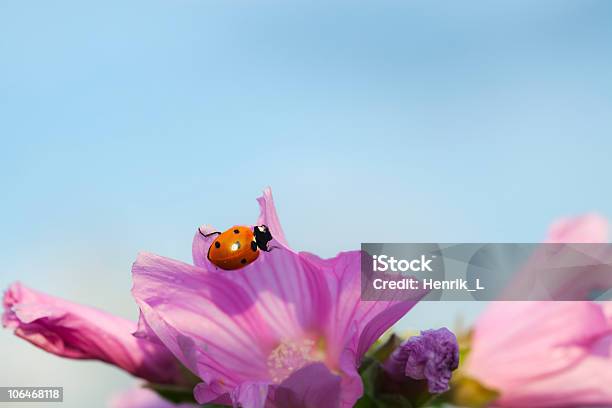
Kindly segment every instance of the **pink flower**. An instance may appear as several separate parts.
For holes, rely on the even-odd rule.
[[[13,329],[15,334],[48,352],[64,357],[76,359],[96,359],[115,365],[136,376],[157,383],[175,383],[181,378],[178,361],[164,347],[144,339],[137,339],[132,334],[136,329],[136,325],[132,322],[89,307],[76,304],[32,290],[19,283],[15,283],[6,290],[3,300],[4,312],[2,319],[3,326]]]
[[[241,269],[230,272],[219,270],[206,259],[207,251],[214,237],[206,238],[196,232],[193,245],[194,266],[148,253],[140,254],[133,267],[133,293],[141,309],[141,335],[159,338],[181,362],[203,380],[193,391],[199,403],[218,402],[246,408],[269,407],[351,407],[362,394],[362,383],[357,370],[361,357],[379,336],[409,310],[417,302],[364,302],[360,300],[360,252],[345,252],[326,260],[307,253],[297,253],[288,247],[274,208],[271,192],[268,188],[259,200],[261,215],[256,223],[268,225],[274,239],[270,244],[277,249],[261,254],[257,260]],[[205,226],[204,233],[214,230]]]
[[[550,227],[546,244],[536,249],[526,264],[518,271],[500,298],[507,299],[570,300],[584,300],[605,292],[612,286],[612,274],[609,266],[612,262],[612,250],[610,245],[606,244],[609,234],[608,222],[602,217],[595,214],[588,214],[578,217],[560,219]]]
[[[576,217],[559,219],[550,226],[546,242],[553,243],[604,243],[609,241],[609,226],[607,220],[603,217],[595,213],[591,213]]]
[[[475,326],[470,354],[465,366],[466,372],[486,386],[501,392],[495,405],[513,407],[612,406],[612,301],[601,304],[590,302],[494,302],[479,319]],[[561,221],[553,225],[548,242],[600,242],[608,236],[608,228],[605,219],[591,215]]]

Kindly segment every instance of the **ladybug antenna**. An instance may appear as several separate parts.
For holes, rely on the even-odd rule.
[[[198,226],[198,231],[203,237],[208,238],[210,236],[217,234],[221,234],[220,232],[216,231],[206,234],[203,233],[199,227]]]

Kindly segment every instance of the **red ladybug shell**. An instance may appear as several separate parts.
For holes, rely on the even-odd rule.
[[[248,227],[242,226],[234,226],[220,234],[211,244],[208,251],[208,259],[215,265],[224,270],[232,270],[239,269],[251,263],[257,259],[259,255],[259,249],[256,242],[253,230]]]

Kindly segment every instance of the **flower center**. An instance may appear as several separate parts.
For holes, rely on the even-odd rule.
[[[287,340],[283,341],[272,351],[268,357],[267,362],[268,369],[273,382],[280,383],[288,377],[295,371],[312,362],[323,361],[324,357],[324,348],[322,342],[317,342],[311,339],[301,339],[297,340]]]

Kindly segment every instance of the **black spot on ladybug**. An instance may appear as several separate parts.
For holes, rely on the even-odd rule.
[[[234,234],[239,234],[240,231],[237,229],[235,229],[233,230]]]
[[[251,248],[253,252],[256,252],[258,248],[257,245],[258,244],[254,241],[251,241]]]
[[[241,264],[246,264],[247,262],[248,261],[244,258],[242,259],[241,260]]]
[[[220,248],[220,243],[219,242],[215,242],[215,248]]]

